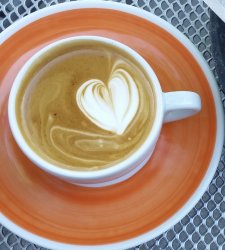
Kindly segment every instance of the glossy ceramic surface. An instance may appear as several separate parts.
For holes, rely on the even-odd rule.
[[[223,129],[222,110],[214,80],[206,64],[183,36],[179,36],[177,31],[163,21],[143,11],[138,11],[131,7],[124,9],[122,5],[105,3],[96,5],[92,8],[84,3],[74,4],[69,6],[65,4],[48,12],[43,12],[42,18],[36,16],[34,22],[27,22],[23,28],[18,24],[16,33],[11,31],[12,35],[4,34],[9,37],[0,45],[0,55],[3,62],[0,69],[0,166],[1,170],[0,181],[0,196],[1,222],[20,235],[42,245],[56,249],[74,249],[74,245],[81,249],[81,244],[87,248],[107,249],[118,249],[133,246],[145,241],[163,232],[184,216],[195,204],[207,187],[216,169],[221,151],[223,138]],[[7,107],[8,95],[13,81],[17,73],[27,59],[42,47],[56,40],[75,35],[97,35],[111,38],[126,44],[135,50],[149,62],[159,78],[163,91],[187,90],[196,91],[202,98],[202,111],[194,117],[174,123],[164,125],[154,153],[151,159],[141,171],[132,178],[125,182],[111,187],[96,189],[77,187],[63,182],[47,174],[33,165],[19,149],[12,136],[9,127],[7,113]],[[164,30],[169,30],[174,36]],[[144,13],[147,18],[142,18]]]

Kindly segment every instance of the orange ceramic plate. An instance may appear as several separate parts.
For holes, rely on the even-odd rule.
[[[209,69],[204,61],[192,44],[174,28],[161,19],[146,12],[133,7],[115,3],[91,1],[68,3],[44,9],[29,16],[19,21],[1,34],[0,39],[0,142],[0,222],[19,235],[40,245],[55,249],[117,249],[130,247],[151,239],[164,231],[180,220],[195,204],[200,198],[207,187],[215,172],[222,148],[223,138],[223,114],[216,84]],[[13,138],[9,128],[7,113],[7,104],[10,88],[17,73],[22,66],[37,50],[53,41],[63,38],[78,35],[97,35],[111,38],[119,41],[129,46],[135,50],[147,60],[155,71],[161,83],[163,91],[190,90],[200,94],[202,101],[202,111],[197,115],[188,119],[164,125],[155,151],[151,159],[139,173],[127,181],[110,187],[95,189],[78,187],[63,182],[47,174],[32,164],[19,149]]]

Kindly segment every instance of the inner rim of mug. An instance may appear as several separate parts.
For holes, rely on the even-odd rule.
[[[8,107],[9,122],[11,130],[18,145],[28,158],[41,168],[49,172],[65,177],[75,177],[87,179],[94,179],[100,177],[106,177],[125,170],[129,166],[136,163],[148,150],[149,147],[155,143],[160,132],[163,120],[163,106],[162,91],[158,79],[150,65],[136,52],[129,47],[117,41],[108,38],[97,36],[76,36],[59,40],[48,45],[40,50],[31,57],[20,70],[16,78],[15,79],[10,93]],[[134,153],[127,157],[126,159],[106,168],[92,171],[86,171],[69,169],[65,169],[59,166],[53,164],[45,160],[32,150],[23,137],[18,125],[16,117],[16,97],[23,78],[32,64],[40,57],[50,50],[60,45],[72,42],[76,42],[87,41],[87,40],[101,42],[112,46],[116,48],[121,49],[131,56],[142,68],[147,74],[151,80],[156,102],[156,109],[155,116],[152,127],[149,132],[148,136]]]

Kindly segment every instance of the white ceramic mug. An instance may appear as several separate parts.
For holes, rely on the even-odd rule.
[[[101,187],[121,182],[129,178],[139,171],[144,166],[151,156],[152,154],[160,134],[161,128],[164,122],[169,122],[185,118],[193,115],[200,111],[201,107],[201,100],[198,94],[193,92],[185,91],[171,92],[163,93],[161,89],[159,81],[153,70],[145,60],[137,53],[126,45],[110,39],[96,36],[78,36],[60,40],[49,45],[39,51],[27,61],[18,74],[14,82],[10,93],[8,105],[8,113],[10,126],[14,137],[20,148],[33,163],[45,171],[68,182],[82,186],[95,187]],[[142,67],[146,74],[151,78],[155,93],[156,107],[156,116],[148,136],[141,146],[128,158],[110,167],[104,169],[92,171],[80,171],[64,169],[48,162],[35,153],[26,142],[21,133],[16,118],[16,97],[23,78],[32,64],[44,54],[56,46],[62,46],[73,41],[73,42],[88,41],[98,41],[112,45],[124,51],[134,58]]]

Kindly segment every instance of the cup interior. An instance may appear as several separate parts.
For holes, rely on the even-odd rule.
[[[143,156],[147,154],[150,149],[156,142],[161,129],[163,118],[163,112],[162,91],[158,79],[150,65],[136,52],[132,49],[125,45],[112,39],[96,36],[78,36],[76,37],[71,37],[59,40],[44,47],[29,59],[17,75],[12,87],[9,98],[8,110],[10,127],[17,143],[30,160],[43,169],[51,173],[66,177],[75,177],[87,179],[91,179],[110,175],[124,171],[131,166],[143,160]],[[147,137],[141,146],[131,155],[127,159],[123,160],[115,165],[114,166],[89,172],[87,171],[80,171],[65,169],[50,163],[38,155],[26,142],[20,130],[16,116],[16,102],[17,94],[23,79],[29,70],[34,64],[38,65],[44,55],[49,54],[53,51],[63,46],[66,46],[71,43],[81,42],[84,41],[95,42],[95,41],[112,46],[124,52],[135,60],[150,78],[154,92],[156,105],[156,109],[155,116],[152,127]]]

